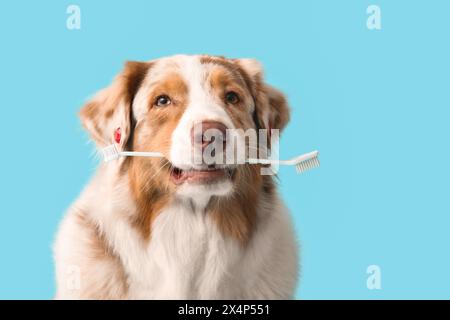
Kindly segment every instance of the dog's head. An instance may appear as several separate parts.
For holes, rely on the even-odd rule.
[[[127,173],[133,191],[143,197],[154,196],[164,194],[197,199],[207,199],[211,196],[226,196],[247,188],[254,188],[262,183],[257,166],[220,163],[207,163],[194,161],[193,152],[194,148],[207,149],[213,142],[223,147],[229,143],[226,139],[208,139],[204,133],[208,130],[225,134],[227,129],[283,129],[289,118],[289,112],[286,100],[279,91],[264,83],[262,69],[259,63],[252,59],[228,59],[221,57],[203,56],[176,56],[145,62],[128,62],[123,70],[109,87],[100,92],[84,106],[80,113],[82,121],[99,148],[115,143],[119,150],[144,151],[156,151],[164,154],[166,158],[126,158],[116,162],[122,173]],[[117,137],[120,128],[120,141]]]

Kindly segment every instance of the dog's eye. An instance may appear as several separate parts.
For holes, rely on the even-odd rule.
[[[225,97],[225,101],[230,104],[235,104],[239,102],[240,101],[239,97],[237,93],[233,91],[230,91],[226,93]]]
[[[156,106],[167,106],[171,104],[171,99],[166,95],[161,95],[157,97],[154,104]]]

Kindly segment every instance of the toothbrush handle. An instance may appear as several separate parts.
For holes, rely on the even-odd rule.
[[[119,153],[120,156],[133,156],[150,157],[163,157],[163,154],[162,154],[158,152],[138,152],[134,151],[130,152],[131,151],[124,151]]]

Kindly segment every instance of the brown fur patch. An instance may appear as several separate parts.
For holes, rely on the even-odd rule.
[[[269,121],[272,128],[276,128],[281,130],[285,128],[290,119],[290,114],[288,105],[287,100],[283,93],[276,89],[267,85],[266,84],[265,90],[268,97],[268,101],[271,111],[269,114]]]
[[[101,91],[89,102],[81,109],[79,114],[84,126],[96,142],[101,145],[108,144],[113,136],[115,128],[111,130],[110,123],[112,117],[120,111],[124,114],[124,119],[121,119],[123,139],[126,140],[131,130],[131,106],[134,96],[138,90],[146,74],[151,66],[151,63],[130,61],[125,64],[124,69],[115,79],[109,87]],[[119,110],[121,105],[124,110]]]
[[[261,194],[263,183],[263,179],[259,172],[260,166],[254,166],[246,165],[238,168],[236,173],[235,182],[235,190],[232,195],[225,197],[213,197],[207,207],[207,211],[215,222],[222,233],[237,240],[243,245],[247,243],[251,236],[257,221],[257,206],[259,198]]]
[[[269,113],[269,124],[272,129],[284,129],[289,120],[289,115],[290,113],[286,97],[278,90],[264,83],[263,74],[262,70],[247,72],[245,66],[240,59],[234,59],[235,64],[239,66],[239,70],[245,75],[244,77],[252,90],[256,105],[256,111],[259,119],[261,119],[265,113]],[[263,127],[267,128],[266,124],[261,123]]]
[[[255,123],[257,127],[268,129],[268,125],[273,129],[284,129],[290,118],[290,114],[287,101],[284,95],[278,90],[264,83],[262,71],[250,74],[246,69],[239,59],[226,59],[222,57],[212,56],[201,56],[201,62],[205,64],[209,63],[218,65],[224,67],[232,73],[237,74],[245,83],[247,88],[253,97],[255,104]],[[269,119],[269,123],[265,124],[261,120],[267,112]]]
[[[188,86],[178,74],[169,74],[156,83],[149,91],[149,111],[146,117],[135,129],[133,144],[133,150],[138,151],[154,150],[168,155],[171,144],[171,137],[188,103]],[[132,193],[137,205],[137,214],[131,218],[132,225],[139,230],[144,239],[149,239],[151,234],[151,227],[154,220],[166,205],[171,201],[175,188],[170,179],[171,165],[166,159],[139,158],[128,158],[129,166],[129,180]],[[162,107],[154,106],[153,103],[158,95],[169,95],[172,101],[170,105]]]
[[[200,59],[201,63],[206,64],[215,64],[223,67],[233,74],[239,76],[245,84],[252,95],[256,94],[254,86],[255,86],[255,82],[243,68],[232,60],[219,56],[202,56]]]
[[[113,253],[99,227],[90,219],[84,213],[79,211],[75,215],[76,222],[83,232],[85,233],[83,237],[79,237],[85,242],[79,245],[85,248],[88,248],[84,257],[83,261],[86,265],[79,266],[81,271],[81,299],[120,299],[125,298],[128,290],[127,278],[121,262],[118,256]],[[107,277],[102,271],[108,270]]]
[[[210,85],[214,93],[233,122],[236,128],[240,128],[246,130],[250,128],[254,128],[255,126],[248,106],[253,104],[252,96],[242,78],[235,72],[234,73],[220,65],[218,65],[211,70],[208,79]],[[238,94],[240,101],[236,104],[232,105],[228,105],[224,102],[226,93],[232,91]]]

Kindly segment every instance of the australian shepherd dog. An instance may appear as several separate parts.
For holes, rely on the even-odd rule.
[[[265,83],[261,64],[253,59],[234,59],[204,55],[178,55],[145,62],[127,62],[110,86],[97,93],[80,111],[81,122],[98,149],[114,144],[119,151],[154,151],[162,153],[164,157],[126,157],[100,164],[94,176],[68,211],[60,226],[54,247],[57,284],[56,299],[291,299],[295,292],[298,270],[298,249],[289,214],[277,192],[273,175],[261,174],[262,164],[204,163],[192,160],[193,147],[207,148],[213,141],[202,134],[207,130],[224,132],[230,129],[284,129],[289,119],[289,108],[285,97],[280,91]],[[223,146],[229,143],[228,139],[218,140]],[[198,123],[202,129],[198,132],[193,129]]]

